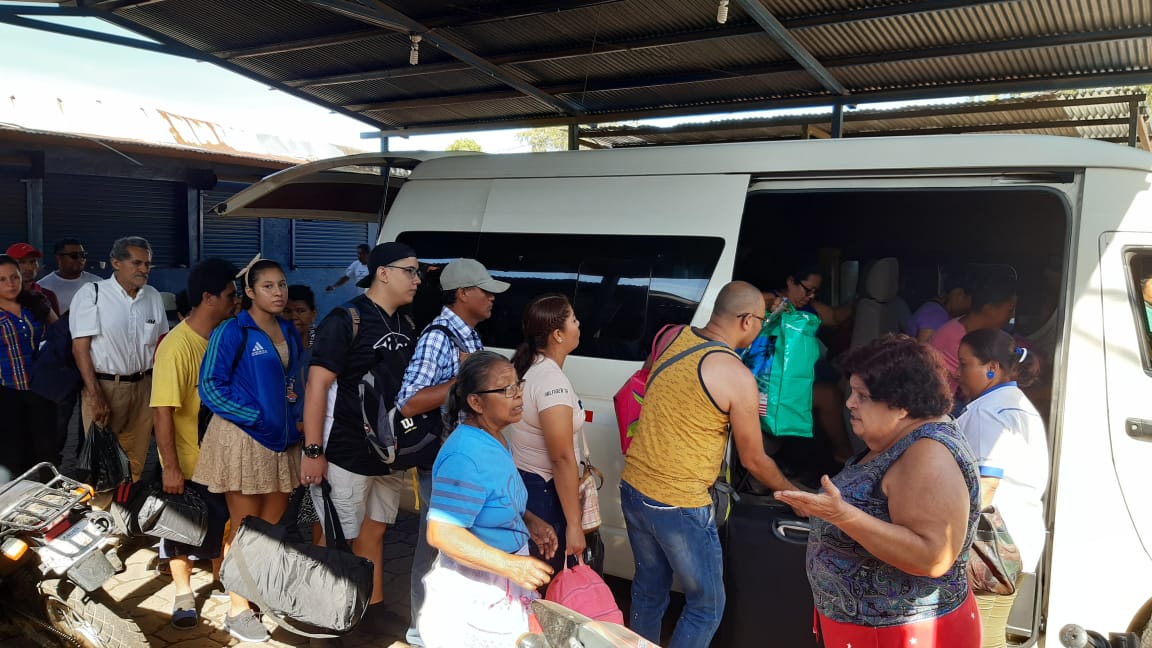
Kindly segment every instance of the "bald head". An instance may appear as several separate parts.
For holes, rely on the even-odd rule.
[[[724,286],[717,297],[713,311],[713,315],[722,315],[735,316],[745,313],[762,314],[765,309],[765,300],[760,290],[748,282],[740,281],[733,281]]]

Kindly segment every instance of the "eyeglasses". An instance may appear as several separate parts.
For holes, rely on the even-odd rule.
[[[815,295],[818,289],[813,287],[810,287],[803,282],[804,281],[800,281],[796,283],[805,290],[806,295],[810,296]]]
[[[752,317],[760,320],[762,328],[768,325],[768,318],[749,312],[738,314],[737,318],[742,320],[748,317]]]
[[[57,256],[63,256],[71,258],[73,260],[85,259],[89,256],[87,252],[68,252],[66,253],[61,253]]]
[[[515,398],[523,392],[525,381],[522,379],[503,387],[473,392],[475,394],[503,393],[506,398],[511,399]]]
[[[423,279],[423,273],[418,266],[405,266],[387,265],[383,267],[401,270],[407,273],[412,280]]]

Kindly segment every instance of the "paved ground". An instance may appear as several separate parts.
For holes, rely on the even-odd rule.
[[[178,630],[169,625],[173,589],[170,576],[158,574],[155,570],[157,552],[153,547],[146,546],[125,551],[125,571],[110,580],[104,587],[124,610],[131,614],[148,638],[150,646],[172,648],[213,648],[221,646],[263,646],[267,647],[308,646],[310,641],[279,628],[269,619],[264,622],[272,634],[272,641],[261,644],[237,642],[221,629],[223,617],[227,610],[227,602],[208,598],[213,583],[210,569],[197,569],[193,575],[193,585],[201,611],[200,625],[190,630]],[[387,530],[384,555],[386,604],[389,613],[384,634],[371,637],[357,630],[342,639],[342,645],[348,648],[380,647],[385,648],[409,648],[403,639],[408,626],[410,567],[418,520],[414,514],[401,511],[397,524]],[[30,643],[0,626],[0,646],[16,648]]]

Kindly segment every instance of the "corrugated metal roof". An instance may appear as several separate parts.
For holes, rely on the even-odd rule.
[[[875,2],[855,0],[732,0],[727,24],[717,25],[715,0],[535,0],[522,2],[434,0],[264,0],[255,3],[224,0],[71,0],[62,11],[101,16],[165,43],[176,53],[205,58],[359,118],[382,129],[411,133],[557,122],[594,123],[616,118],[777,107],[1152,83],[1152,3],[1147,0],[901,0]],[[760,1],[785,27],[789,36],[848,90],[848,97],[831,94],[741,9],[741,2]],[[408,65],[409,33],[422,34],[419,65]]]

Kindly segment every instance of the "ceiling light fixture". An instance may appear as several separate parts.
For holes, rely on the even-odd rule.
[[[419,35],[415,34],[409,36],[411,43],[409,58],[410,65],[414,66],[419,63],[419,44],[423,38]]]

